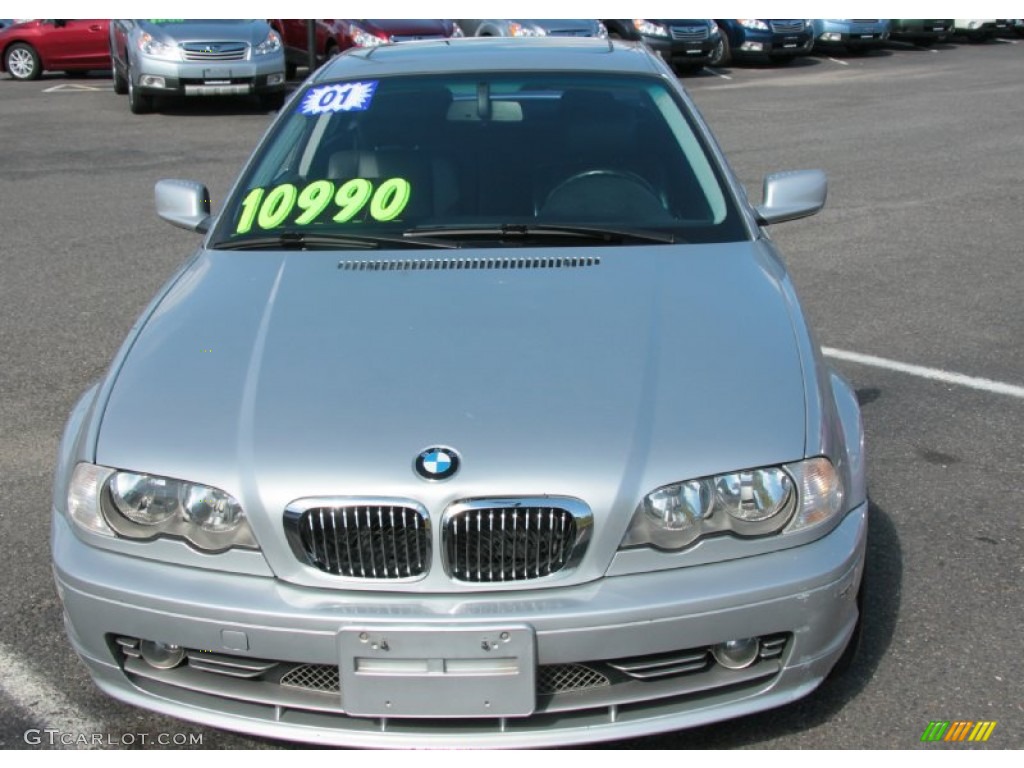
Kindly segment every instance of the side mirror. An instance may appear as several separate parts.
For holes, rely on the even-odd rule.
[[[193,232],[204,233],[208,231],[212,218],[210,214],[210,196],[206,187],[198,182],[185,180],[167,179],[156,182],[155,187],[155,202],[158,216],[176,226]]]
[[[827,194],[827,176],[822,170],[804,170],[769,174],[764,178],[763,187],[762,204],[755,209],[759,223],[763,225],[768,225],[801,218],[818,213],[824,206]]]

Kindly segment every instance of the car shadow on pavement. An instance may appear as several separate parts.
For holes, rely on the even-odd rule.
[[[253,96],[233,96],[231,97],[207,98],[164,97],[158,98],[154,111],[157,114],[180,117],[214,117],[240,115],[276,114],[276,110],[269,110],[261,105],[259,99]],[[288,93],[290,97],[291,88]]]
[[[802,699],[782,707],[738,719],[643,739],[615,742],[614,747],[636,749],[722,749],[757,745],[794,733],[799,733],[835,720],[839,712],[865,688],[888,651],[895,631],[899,612],[903,571],[902,552],[896,528],[888,514],[875,503],[870,502],[864,583],[864,609],[860,650],[849,669],[841,675],[826,679],[818,689]]]

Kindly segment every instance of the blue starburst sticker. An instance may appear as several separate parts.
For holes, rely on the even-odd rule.
[[[303,115],[316,116],[329,113],[359,111],[364,111],[368,109],[379,81],[366,81],[325,85],[313,88],[302,98],[298,111]]]

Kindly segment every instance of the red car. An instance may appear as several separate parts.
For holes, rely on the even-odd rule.
[[[49,19],[45,20],[29,20],[0,30],[0,71],[6,71],[16,80],[36,80],[44,70],[63,70],[69,72],[110,69],[110,56],[108,42],[109,19]]]
[[[425,19],[378,19],[374,20],[336,19],[318,19],[316,23],[316,51],[318,60],[325,60],[351,47],[370,47],[390,42],[399,42],[408,40],[437,39],[462,36],[462,32],[453,20]],[[308,38],[307,21],[302,19],[269,20],[272,27],[280,34],[285,45],[288,78],[294,78],[296,67],[306,65],[308,58],[307,42]]]

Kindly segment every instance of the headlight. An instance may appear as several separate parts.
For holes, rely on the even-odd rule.
[[[546,36],[546,32],[543,28],[536,26],[527,26],[512,21],[509,25],[509,35],[515,37]]]
[[[277,52],[282,48],[281,38],[276,31],[271,30],[265,40],[255,47],[253,52],[257,55],[264,55]]]
[[[714,20],[709,20],[710,25],[709,30],[709,37],[713,36],[719,32],[719,27]]]
[[[371,33],[356,25],[351,25],[351,37],[354,45],[358,47],[373,47],[381,45],[388,42],[387,40]]]
[[[643,19],[633,19],[634,28],[642,35],[660,37],[668,37],[668,33],[665,26]]]
[[[764,20],[756,19],[737,19],[738,24],[748,29],[769,31],[769,26]]]
[[[149,33],[144,33],[139,39],[138,45],[141,51],[146,55],[154,58],[170,60],[180,60],[180,53],[178,48],[172,44],[161,41],[155,38]]]
[[[453,22],[453,30],[451,36],[453,38],[461,38],[465,36],[463,31],[458,24]]]
[[[648,494],[639,505],[621,545],[625,547],[647,545],[666,550],[679,550],[707,535],[729,533],[740,536],[761,536],[806,529],[832,518],[841,511],[843,494],[839,477],[830,461],[822,457],[782,467],[769,467],[724,474],[663,486]]]
[[[597,37],[602,38],[608,38],[608,31],[605,25],[601,21],[597,21]]]
[[[119,471],[109,480],[108,485],[111,498],[117,511],[133,523],[143,526],[155,526],[167,522],[180,508],[180,488],[178,483],[164,478]]]
[[[75,468],[68,494],[68,512],[73,521],[86,530],[110,536],[149,540],[160,537],[182,538],[203,551],[221,551],[234,547],[257,549],[257,544],[240,505],[232,496],[219,489],[185,481],[81,463]]]

